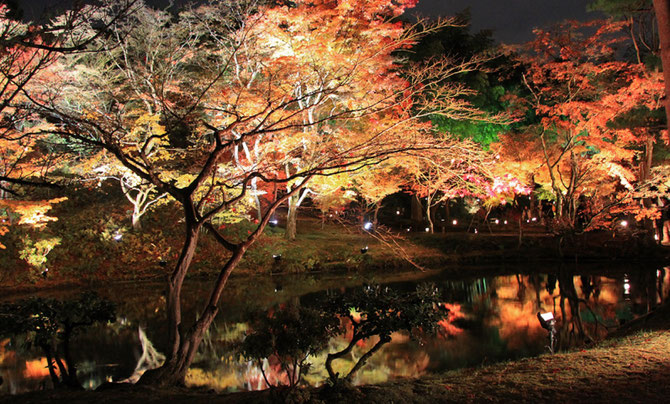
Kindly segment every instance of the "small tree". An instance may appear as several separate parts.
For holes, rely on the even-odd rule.
[[[286,376],[288,390],[292,390],[299,384],[303,376],[307,374],[311,365],[308,361],[309,357],[314,355],[325,349],[330,337],[338,328],[337,318],[325,312],[315,309],[298,306],[278,306],[253,322],[252,331],[244,340],[240,349],[241,356],[257,362],[266,383],[272,389],[282,386],[278,380],[274,385],[269,379],[263,367],[262,359],[273,359],[277,360]]]
[[[89,292],[80,294],[76,299],[63,301],[55,299],[33,298],[0,305],[0,337],[21,334],[27,334],[27,347],[35,346],[39,347],[45,355],[50,375],[55,387],[61,387],[77,389],[82,388],[77,376],[76,364],[71,356],[70,343],[72,337],[83,328],[99,322],[113,322],[115,318],[115,305],[111,302],[101,298],[93,292]]]
[[[325,364],[331,384],[337,385],[340,380],[340,375],[333,370],[332,362],[348,355],[359,342],[375,336],[379,337],[379,341],[369,350],[362,355],[344,378],[344,382],[349,382],[357,371],[364,366],[368,359],[385,344],[391,341],[391,333],[403,330],[410,332],[411,337],[416,337],[423,333],[435,333],[439,322],[447,315],[447,309],[439,302],[439,290],[432,285],[423,284],[417,287],[415,292],[402,294],[390,288],[377,285],[364,287],[353,292],[336,296],[327,303],[326,311],[337,314],[352,326],[352,334],[349,344],[341,351],[328,354]]]

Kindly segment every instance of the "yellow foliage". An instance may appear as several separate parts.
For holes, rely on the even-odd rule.
[[[5,200],[0,200],[0,207],[4,207],[20,215],[21,218],[18,224],[26,224],[38,228],[44,227],[50,221],[57,221],[58,219],[54,217],[48,216],[46,214],[52,207],[52,205],[67,200],[66,196],[45,201],[27,201]]]

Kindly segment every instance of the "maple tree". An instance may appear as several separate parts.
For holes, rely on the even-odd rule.
[[[34,89],[33,109],[54,124],[44,131],[69,145],[105,151],[144,182],[169,195],[181,207],[184,224],[184,242],[168,281],[167,306],[169,344],[164,365],[143,375],[141,383],[181,384],[205,332],[218,312],[218,302],[230,275],[249,247],[258,239],[278,206],[299,194],[311,179],[352,172],[380,163],[392,155],[446,147],[428,134],[430,123],[418,121],[430,113],[465,118],[481,113],[459,96],[468,92],[462,85],[436,85],[477,61],[454,64],[446,59],[407,68],[399,73],[393,51],[410,46],[422,33],[418,30],[407,30],[394,19],[415,2],[370,0],[354,2],[300,1],[284,6],[263,6],[252,2],[220,1],[180,13],[177,17],[144,7],[111,26],[109,35],[97,38],[90,46],[104,51],[69,55],[50,67],[48,74],[30,82]],[[211,236],[229,253],[196,321],[188,327],[181,323],[181,290],[201,235]],[[243,206],[253,189],[266,191],[266,202],[248,234],[228,238],[214,225],[218,219]],[[135,130],[141,116],[158,116],[161,129]],[[284,192],[268,192],[284,186]]]
[[[652,134],[647,126],[629,127],[616,124],[617,120],[629,113],[640,109],[655,110],[660,105],[661,88],[660,75],[644,71],[643,66],[616,60],[614,45],[621,41],[621,23],[606,24],[591,22],[584,25],[568,22],[555,32],[536,30],[536,39],[530,44],[532,51],[528,56],[531,61],[523,78],[529,95],[526,99],[533,109],[538,123],[525,130],[534,135],[528,139],[539,144],[527,150],[540,150],[542,154],[531,159],[524,158],[526,164],[542,162],[541,168],[534,177],[534,181],[546,187],[555,203],[557,220],[571,227],[576,225],[578,211],[587,217],[585,221],[589,226],[597,224],[592,220],[597,216],[606,216],[607,207],[630,196],[629,191],[619,196],[619,191],[632,190],[638,177],[634,169],[639,154],[637,150]],[[581,29],[591,27],[596,31],[591,35],[583,35]]]
[[[21,21],[17,18],[17,13],[6,4],[0,4],[0,205],[4,210],[3,222],[0,226],[0,235],[6,234],[10,227],[12,214],[20,216],[19,224],[26,224],[40,230],[47,221],[56,219],[45,214],[54,204],[63,200],[58,198],[47,200],[28,200],[23,188],[32,187],[59,189],[60,185],[53,180],[53,175],[67,160],[49,141],[48,135],[39,132],[43,125],[26,105],[30,98],[30,84],[49,69],[62,54],[80,51],[98,37],[113,22],[130,12],[136,0],[119,1],[112,13],[108,14],[109,19],[101,19],[96,14],[100,7],[75,8],[56,19],[39,26]],[[48,252],[59,243],[59,238],[44,238],[35,242],[25,236],[21,256],[30,264],[39,270],[44,266]],[[74,30],[86,19],[96,19],[96,28],[85,33]]]
[[[464,140],[455,144],[451,153],[446,153],[441,150],[421,155],[406,161],[406,169],[411,178],[407,185],[421,198],[425,198],[425,216],[428,222],[428,229],[430,233],[434,233],[434,227],[432,210],[436,205],[455,197],[462,197],[468,195],[482,195],[492,178],[490,170],[493,160],[490,155],[474,142]]]

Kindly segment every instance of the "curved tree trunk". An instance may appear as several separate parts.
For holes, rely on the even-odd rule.
[[[208,303],[201,313],[194,325],[184,332],[178,323],[177,336],[169,338],[173,345],[173,352],[169,352],[164,363],[161,367],[146,371],[138,381],[139,384],[161,386],[184,385],[187,372],[193,360],[205,333],[215,318],[218,311],[218,304],[224,288],[230,275],[241,259],[249,245],[244,244],[236,250],[226,263],[220,272],[214,287],[210,295]],[[168,305],[168,318],[180,318],[180,306]],[[168,303],[175,298],[171,289],[168,298]]]

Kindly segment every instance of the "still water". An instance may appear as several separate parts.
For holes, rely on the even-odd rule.
[[[238,357],[236,347],[247,331],[250,315],[267,311],[275,304],[309,305],[323,295],[359,287],[372,282],[401,290],[413,290],[418,282],[431,282],[439,287],[442,299],[450,309],[449,318],[440,324],[440,332],[429,340],[415,341],[403,333],[394,333],[391,341],[372,357],[356,376],[354,383],[376,383],[399,377],[418,377],[425,374],[540,354],[547,349],[547,333],[537,321],[537,312],[553,312],[557,319],[560,349],[586,344],[604,337],[609,330],[642,314],[670,298],[670,267],[629,267],[613,268],[608,265],[604,267],[575,267],[559,266],[542,268],[544,274],[534,274],[526,268],[487,269],[464,268],[458,271],[400,273],[386,276],[336,275],[283,276],[233,280],[229,285],[217,319],[206,336],[187,378],[189,385],[204,386],[221,391],[249,390],[267,388],[258,365]],[[154,283],[127,283],[99,289],[98,293],[118,303],[117,322],[107,326],[97,326],[77,337],[73,344],[80,379],[86,388],[95,388],[103,382],[125,380],[160,361],[166,340],[163,285]],[[52,387],[45,360],[37,351],[27,350],[19,337],[0,341],[0,374],[4,381],[0,387],[0,394],[13,394]],[[188,282],[184,291],[184,316],[187,323],[196,314],[197,304],[208,291],[208,282]],[[314,385],[322,383],[327,377],[323,364],[327,351],[311,359],[313,365],[307,380]],[[284,376],[276,363],[265,361],[263,367],[270,381],[281,381]],[[327,352],[340,351],[348,342],[344,336],[332,336]],[[63,292],[44,292],[43,297],[67,298],[80,290]],[[364,351],[356,349],[343,365],[352,366]],[[466,274],[496,274],[471,278]],[[377,341],[368,341],[361,349],[369,348]],[[28,296],[13,296],[18,299]]]

